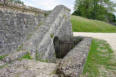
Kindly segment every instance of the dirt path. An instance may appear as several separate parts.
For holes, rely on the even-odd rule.
[[[109,43],[113,50],[115,55],[116,55],[116,33],[94,33],[80,32],[74,32],[73,35],[76,36],[84,36],[91,37],[99,39],[101,39],[105,40]]]

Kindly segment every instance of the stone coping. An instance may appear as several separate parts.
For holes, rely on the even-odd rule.
[[[91,41],[93,39],[89,38],[83,38],[83,40],[72,49],[59,63],[58,69],[57,72],[60,76],[65,77],[79,77],[80,75],[83,71],[84,65],[86,61],[88,55],[89,49],[90,51]]]
[[[13,8],[17,10],[21,10],[26,11],[39,13],[43,13],[47,12],[47,11],[39,9],[40,8],[36,8],[29,6],[28,6],[21,4],[13,3],[9,2],[8,1],[5,5],[3,1],[0,1],[0,6],[2,6],[2,8],[6,7],[12,9],[13,9]]]

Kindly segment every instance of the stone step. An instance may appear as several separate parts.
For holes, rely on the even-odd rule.
[[[4,68],[0,69],[0,77],[59,77],[55,74],[55,72],[56,74],[57,64],[53,63],[49,63],[41,62],[33,60],[24,60],[20,61],[16,61],[11,64],[6,65]]]

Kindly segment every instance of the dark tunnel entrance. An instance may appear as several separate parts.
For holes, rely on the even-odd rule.
[[[74,43],[72,42],[68,42],[59,40],[58,36],[57,38],[56,36],[53,41],[55,50],[56,58],[62,58],[74,47]]]

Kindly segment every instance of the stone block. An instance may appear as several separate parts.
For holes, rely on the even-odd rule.
[[[60,61],[57,72],[59,75],[59,76],[64,77],[79,77],[82,72],[83,72],[83,68],[86,61],[86,59],[88,55],[88,53],[90,49],[91,42],[91,38],[84,38],[81,42],[74,47],[63,59],[62,61],[61,59],[61,63]]]

